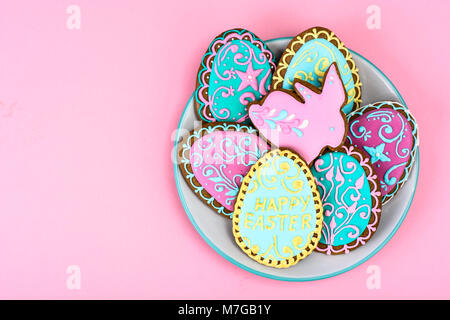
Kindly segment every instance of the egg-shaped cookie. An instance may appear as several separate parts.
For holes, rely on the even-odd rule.
[[[380,185],[375,172],[370,162],[370,158],[353,146],[345,145],[336,150],[324,153],[313,162],[311,170],[319,190],[323,207],[323,224],[321,237],[316,250],[330,255],[345,254],[367,243],[377,230],[381,215],[381,196]]]
[[[178,155],[179,167],[183,177],[195,194],[207,205],[220,214],[231,219],[236,198],[243,179],[255,162],[268,151],[269,147],[265,141],[257,135],[257,131],[253,127],[232,123],[209,123],[193,130],[178,144]]]
[[[361,84],[356,65],[351,54],[334,32],[326,28],[320,27],[313,27],[301,33],[293,38],[287,47],[280,59],[273,77],[272,86],[275,89],[293,89],[293,84],[296,79],[305,81],[320,89],[322,88],[326,71],[333,62],[337,64],[339,72],[347,93],[347,101],[343,109],[346,114],[359,107],[361,100]]]
[[[380,181],[383,198],[383,205],[396,196],[409,177],[411,171],[416,157],[416,152],[419,144],[418,129],[416,122],[410,111],[404,106],[396,102],[384,101],[364,106],[348,115],[349,128],[348,133],[348,142],[357,147],[369,156]]]
[[[196,89],[194,96],[194,104],[197,115],[202,121],[209,122],[221,121],[226,122],[249,123],[247,104],[260,99],[269,91],[275,66],[274,55],[264,42],[250,31],[243,29],[233,29],[224,32],[216,37],[211,43],[202,59],[197,76]]]
[[[277,149],[267,153],[254,164],[244,179],[238,196],[236,200],[232,226],[235,239],[240,248],[251,258],[264,265],[279,268],[285,268],[293,266],[306,257],[314,250],[318,243],[322,226],[322,206],[319,194],[309,168],[303,159],[293,152],[286,149]]]

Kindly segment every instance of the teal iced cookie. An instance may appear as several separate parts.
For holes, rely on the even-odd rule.
[[[307,82],[320,89],[322,88],[324,75],[326,71],[333,62],[336,62],[342,80],[346,89],[347,95],[347,103],[342,109],[346,114],[358,108],[361,102],[361,84],[356,66],[351,54],[341,41],[331,30],[321,27],[313,27],[303,32],[292,39],[281,57],[273,77],[272,85],[273,89],[293,89],[294,80],[299,79]]]
[[[316,159],[312,164],[311,171],[315,179],[321,198],[323,206],[323,226],[319,243],[316,250],[327,254],[339,254],[348,253],[352,250],[365,244],[373,235],[377,229],[381,213],[382,198],[379,181],[370,161],[369,157],[353,146],[345,145],[334,151],[325,153]]]
[[[261,99],[269,90],[275,68],[274,55],[264,42],[248,30],[240,29],[233,29],[225,32],[216,37],[209,46],[203,58],[198,72],[194,103],[199,118],[206,122],[214,122],[218,121],[225,122],[249,123],[247,105],[251,102]]]

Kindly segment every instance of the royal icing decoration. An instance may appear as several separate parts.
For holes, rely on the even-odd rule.
[[[396,194],[407,179],[412,168],[418,144],[418,132],[416,123],[413,117],[407,108],[398,103],[386,101],[368,105],[359,109],[348,115],[349,124],[348,137],[348,141],[360,149],[369,156],[380,181],[384,204]]]
[[[225,32],[214,39],[204,56],[199,70],[195,95],[195,107],[201,119],[208,122],[223,121],[242,123],[248,119],[247,105],[252,101],[259,100],[269,91],[273,72],[275,68],[274,57],[272,53],[265,43],[249,31],[241,29],[233,29]]]
[[[326,73],[322,93],[304,81],[295,81],[294,86],[297,97],[283,90],[273,90],[260,102],[253,103],[250,107],[249,112],[250,119],[264,137],[273,144],[282,147],[288,148],[297,152],[309,163],[327,146],[335,148],[341,145],[345,140],[347,127],[346,121],[341,109],[346,100],[345,90],[342,82],[336,71],[336,65],[334,62]]]
[[[333,62],[337,63],[340,75],[346,89],[347,95],[347,102],[343,109],[346,114],[359,107],[361,100],[361,84],[356,66],[349,51],[333,32],[325,28],[319,27],[315,27],[305,31],[298,36],[294,37],[283,54],[280,60],[273,78],[273,89],[293,89],[294,79],[299,79],[307,82],[318,88],[322,88],[325,72]]]
[[[373,235],[377,229],[381,213],[381,195],[380,186],[376,175],[370,163],[370,159],[354,147],[344,145],[336,151],[326,153],[317,158],[313,163],[311,170],[320,193],[323,207],[323,225],[321,238],[316,251],[328,254],[335,254],[348,253],[352,250],[366,243]]]
[[[322,207],[319,194],[308,166],[299,156],[288,150],[277,150],[269,152],[254,164],[244,179],[236,202],[233,217],[233,232],[236,241],[243,251],[259,263],[276,268],[286,268],[293,265],[310,254],[317,245],[322,225]]]
[[[188,184],[201,199],[219,213],[231,218],[236,198],[243,179],[252,165],[269,149],[268,145],[256,135],[256,130],[250,127],[237,124],[220,123],[215,125],[209,124],[193,131],[179,145],[180,167],[184,177]]]

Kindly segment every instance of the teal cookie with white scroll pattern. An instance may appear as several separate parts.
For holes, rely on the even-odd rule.
[[[305,81],[320,89],[322,88],[326,71],[332,63],[336,63],[341,78],[345,87],[347,94],[347,103],[342,109],[345,115],[358,108],[361,102],[361,91],[362,85],[359,76],[358,70],[350,52],[334,32],[326,28],[317,26],[306,30],[293,38],[282,55],[278,63],[276,71],[274,74],[272,83],[273,89],[283,89],[292,90],[296,80]]]
[[[324,153],[313,162],[311,170],[319,190],[324,212],[324,219],[321,237],[316,251],[330,255],[345,254],[367,243],[377,230],[381,215],[381,196],[380,185],[375,171],[370,162],[370,158],[353,146],[345,145],[335,151]]]
[[[233,122],[249,124],[247,104],[260,99],[269,91],[275,66],[274,55],[264,42],[250,31],[238,28],[223,32],[212,41],[202,59],[197,76],[196,89],[194,96],[194,104],[198,117],[204,122]]]

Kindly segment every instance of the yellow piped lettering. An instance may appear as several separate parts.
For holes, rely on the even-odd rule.
[[[300,197],[301,202],[302,200],[303,206],[302,212],[304,212],[310,200],[310,195],[308,195],[307,198],[306,203],[303,197]]]
[[[290,222],[288,230],[291,231],[295,231],[295,225],[297,222],[297,218],[298,220],[299,215],[292,215],[290,218]]]
[[[267,210],[267,211],[272,210],[277,211],[277,209],[274,198],[271,198],[268,205]]]
[[[278,199],[278,203],[279,211],[283,211],[282,210],[283,205],[287,204],[289,200],[287,197],[281,197]]]
[[[283,215],[278,215],[276,216],[280,218],[280,231],[283,231],[284,227],[284,219],[288,217],[290,215],[287,214]]]
[[[268,223],[270,223],[270,225],[266,225],[265,228],[266,230],[270,230],[274,228],[275,226],[275,222],[272,220],[275,219],[275,216],[268,216],[267,219]]]
[[[264,198],[264,202],[260,202],[260,200],[261,199],[257,198],[255,206],[255,212],[257,212],[259,208],[260,209],[263,211],[265,210],[266,200],[268,199]]]
[[[244,222],[244,227],[248,229],[251,229],[251,226],[247,223],[251,223],[252,221],[248,219],[249,216],[252,217],[255,215],[249,212],[248,211],[245,215]]]
[[[302,216],[302,224],[301,228],[303,231],[306,224],[309,229],[311,228],[310,223],[309,223],[311,219],[311,215],[310,214],[306,214]]]
[[[260,215],[257,219],[256,223],[253,226],[253,230],[257,229],[255,228],[259,226],[260,226],[262,232],[263,228],[263,215]]]
[[[291,209],[296,206],[300,203],[298,199],[299,198],[293,197],[292,196],[289,208],[289,210],[293,210]]]

